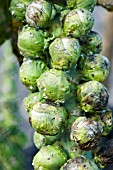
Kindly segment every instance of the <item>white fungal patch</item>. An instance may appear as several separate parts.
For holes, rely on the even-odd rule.
[[[45,91],[48,89],[44,88],[44,92]]]
[[[61,88],[62,92],[63,91],[67,90],[65,88]]]
[[[34,100],[38,99],[36,98],[38,97],[34,96]]]
[[[31,91],[33,88],[33,86],[30,86]]]
[[[46,109],[47,106],[48,108],[48,104],[42,104],[42,108],[45,109]]]
[[[68,46],[69,46],[69,42],[70,42],[69,38],[62,38],[62,42],[65,49],[69,49]]]
[[[19,8],[24,8],[24,4],[18,3],[17,6]]]
[[[13,16],[15,12],[13,11],[11,11],[11,13]]]
[[[84,21],[83,14],[80,10],[76,11],[78,12],[79,17],[82,23]]]
[[[33,63],[32,62],[32,60],[28,60],[24,63],[27,64]]]
[[[23,72],[23,69],[20,69],[20,72]]]
[[[31,38],[35,36],[34,35],[33,33],[30,33],[30,36]]]
[[[40,82],[38,80],[37,85],[40,86]]]

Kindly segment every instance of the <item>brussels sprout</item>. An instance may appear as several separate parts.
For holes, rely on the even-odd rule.
[[[81,117],[77,118],[75,122],[73,124],[71,130],[71,136],[70,134],[71,140],[75,141],[75,143],[77,143],[81,149],[86,150],[94,149],[94,147],[98,145],[100,139],[101,133],[102,135],[103,128],[100,122],[93,121],[90,119],[85,118],[87,117]]]
[[[81,107],[81,109],[87,112],[101,111],[102,109],[106,107],[108,102],[109,96],[108,92],[105,86],[102,84],[98,82],[93,80],[94,81],[90,81],[82,84],[78,86],[77,95],[77,97]]]
[[[50,23],[51,20],[54,19],[55,15],[56,15],[56,11],[54,7],[50,2],[43,0],[36,0],[34,1],[27,7],[26,12],[26,20],[29,25],[35,27],[48,27]]]
[[[78,157],[68,160],[67,163],[64,164],[64,166],[62,166],[60,170],[99,170],[95,163],[94,162],[89,160],[86,158],[82,156],[78,156]]]
[[[50,105],[50,104],[39,102],[37,102],[33,107],[30,112],[30,122],[35,131],[36,131],[41,134],[46,135],[55,135],[61,132],[63,127],[64,127],[67,117],[67,113],[64,107]]]
[[[49,47],[49,51],[50,55],[51,55],[53,68],[62,69],[60,70],[65,70],[69,69],[74,65],[75,65],[79,58],[81,50],[80,45],[78,40],[73,38],[68,37],[64,37],[62,38],[58,38],[53,41],[50,45]]]
[[[26,7],[30,4],[31,0],[11,0],[10,7],[10,11],[13,17],[17,19],[17,20],[21,22],[25,21],[25,17]]]
[[[102,51],[103,47],[102,42],[102,38],[101,37],[97,32],[91,31],[92,32],[86,35],[81,43],[81,49],[83,52],[84,53],[87,55],[92,54],[98,54]]]
[[[74,9],[65,16],[64,21],[63,27],[64,33],[67,36],[71,36],[75,38],[80,38],[82,37],[91,31],[91,29],[94,23],[94,19],[93,16],[88,10],[84,9]]]
[[[30,57],[34,58],[39,57],[40,59],[40,57],[43,53],[43,52],[46,47],[47,43],[46,44],[45,40],[47,36],[47,34],[45,33],[48,33],[41,30],[38,30],[38,31],[34,28],[28,27],[27,25],[23,27],[22,31],[19,32],[18,39],[18,47],[20,51],[21,55],[23,55],[25,57]]]
[[[34,142],[35,146],[39,149],[44,146],[52,144],[57,140],[60,138],[61,134],[60,132],[59,134],[52,136],[48,135],[44,135],[40,134],[35,131],[34,134]]]
[[[97,0],[97,4],[102,6],[108,10],[109,11],[113,11],[113,0]]]
[[[35,170],[39,170],[37,169],[41,166],[50,170],[59,170],[59,169],[67,160],[67,155],[65,153],[60,147],[56,146],[52,146],[48,145],[49,146],[45,146],[40,149],[40,150],[35,156],[33,160],[33,165]]]
[[[109,73],[110,69],[110,63],[108,59],[104,56],[100,54],[96,54],[94,55],[90,55],[86,57],[80,57],[79,62],[79,67],[82,77],[83,80],[87,81],[91,80],[95,80],[101,82],[103,82],[107,77]]]
[[[29,94],[25,99],[24,97],[24,107],[25,109],[28,113],[28,115],[30,111],[34,105],[35,104],[40,101],[44,101],[44,98],[43,100],[42,96],[40,92],[37,92]]]
[[[23,62],[19,70],[19,75],[21,82],[25,85],[28,90],[33,91],[31,92],[37,91],[37,85],[36,81],[40,76],[41,74],[47,70],[48,70],[48,68],[44,62],[40,60],[29,60],[31,59],[28,60]]]
[[[47,71],[43,74],[40,77],[37,81],[37,85],[39,89],[40,92],[42,92],[44,98],[47,99],[48,99],[55,102],[56,103],[63,103],[69,98],[72,96],[71,89],[72,91],[72,84],[68,81],[70,80],[67,80],[66,74],[62,71],[54,69],[50,69],[52,70]]]

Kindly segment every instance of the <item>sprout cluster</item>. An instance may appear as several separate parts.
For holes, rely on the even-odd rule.
[[[112,112],[107,107],[109,95],[106,87],[102,84],[109,74],[110,64],[108,58],[99,53],[102,51],[102,37],[96,32],[92,31],[94,20],[92,13],[97,0],[55,0],[48,1],[46,0],[20,0],[11,0],[10,9],[14,18],[24,24],[19,30],[18,35],[18,48],[23,58],[23,62],[19,70],[19,76],[21,81],[31,93],[24,99],[24,106],[28,114],[29,120],[31,125],[35,131],[34,134],[34,142],[39,151],[35,156],[33,160],[33,165],[35,170],[60,170],[97,170],[101,167],[97,160],[99,160],[104,167],[107,164],[92,154],[92,151],[99,145],[100,137],[108,135],[112,128]]]

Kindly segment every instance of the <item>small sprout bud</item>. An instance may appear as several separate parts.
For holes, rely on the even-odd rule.
[[[102,51],[103,47],[102,42],[102,38],[101,37],[97,32],[91,31],[92,32],[88,34],[84,37],[82,42],[81,43],[81,48],[82,52],[86,54],[87,55],[98,54]]]
[[[83,80],[87,81],[91,80],[95,80],[101,82],[103,82],[107,77],[109,73],[110,69],[110,63],[108,59],[104,56],[100,54],[94,54],[96,55],[92,54],[94,55],[83,56],[85,57],[80,57],[79,62],[79,67],[82,77]]]
[[[36,93],[31,93],[25,98],[24,99],[24,107],[25,109],[28,113],[28,115],[30,111],[34,105],[35,104],[40,101],[44,100],[42,97],[41,93],[39,92],[34,92]]]
[[[37,89],[37,85],[36,81],[44,71],[48,70],[48,68],[44,62],[40,60],[29,60],[31,59],[28,60],[23,62],[19,70],[19,75],[21,82],[25,85],[28,90],[33,91],[31,92],[37,91],[38,87]]]
[[[100,139],[100,137],[103,131],[103,127],[102,127],[101,123],[94,121],[90,120],[92,119],[88,119],[85,117],[81,117],[77,118],[75,122],[73,124],[71,130],[71,140],[75,141],[75,143],[77,143],[81,149],[86,150],[94,149],[99,143]]]
[[[46,32],[45,32],[41,30],[37,30],[34,28],[28,27],[26,24],[26,27],[25,25],[19,33],[18,38],[18,46],[19,50],[22,55],[23,56],[27,58],[29,57],[34,58],[43,58],[42,56],[44,49],[46,45],[45,40],[46,36]]]
[[[93,80],[94,81],[90,81],[82,84],[78,86],[77,94],[77,98],[80,104],[82,110],[86,111],[84,112],[89,112],[102,111],[102,109],[106,107],[108,102],[109,96],[108,92],[105,86],[102,84],[98,82]]]
[[[74,65],[75,65],[79,58],[81,50],[80,45],[78,40],[73,38],[67,37],[63,37],[65,38],[58,38],[53,41],[50,45],[49,47],[49,51],[50,55],[51,55],[53,68],[64,70],[68,70],[69,69]]]
[[[54,142],[60,138],[61,134],[60,132],[59,134],[52,136],[48,135],[44,135],[40,134],[35,131],[34,134],[34,138],[33,136],[34,140],[34,143],[37,148],[40,149],[44,146],[53,144]]]
[[[52,70],[47,71],[43,74],[40,77],[37,81],[37,84],[40,92],[41,91],[43,93],[43,97],[47,96],[48,99],[55,102],[56,103],[64,103],[67,99],[71,97],[72,93],[71,95],[71,89],[72,85],[71,84],[67,79],[66,74],[62,71],[54,69],[50,69]],[[44,90],[46,86],[46,91],[44,91]]]
[[[52,38],[54,39],[61,36],[63,31],[62,30],[62,25],[58,16],[57,15],[53,21],[52,21],[49,29],[48,30],[49,33]]]
[[[64,107],[54,106],[46,103],[38,102],[33,106],[33,107],[30,112],[30,120],[31,124],[35,131],[36,131],[41,134],[46,135],[55,135],[61,132],[63,127],[64,127],[67,117],[67,113]]]
[[[45,146],[40,149],[40,150],[35,156],[33,160],[33,165],[35,170],[39,169],[40,165],[41,166],[50,170],[59,170],[62,165],[67,161],[67,155],[65,153],[60,147],[56,146],[52,146],[48,145],[49,146]]]
[[[63,27],[64,33],[67,36],[71,36],[75,38],[80,38],[84,36],[91,31],[91,29],[94,23],[94,19],[93,16],[88,10],[84,9],[75,9],[71,11],[65,16],[64,21]]]

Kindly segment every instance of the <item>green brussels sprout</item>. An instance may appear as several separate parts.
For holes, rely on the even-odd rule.
[[[49,146],[45,146],[40,149],[40,150],[35,156],[33,160],[33,165],[35,170],[39,170],[37,169],[41,166],[50,170],[59,170],[59,169],[67,160],[67,156],[65,152],[58,146],[54,146],[56,145],[52,146],[48,145]]]
[[[27,26],[24,26],[22,30],[19,32],[18,39],[18,47],[21,54],[22,56],[23,54],[23,56],[28,58],[29,57],[36,58],[36,57],[40,58],[40,57],[43,53],[44,49],[45,49],[47,44],[46,41],[47,36],[47,32],[41,31],[43,30],[38,30],[38,31],[34,28],[32,28],[26,25]]]
[[[100,111],[107,106],[108,101],[109,97],[108,91],[107,91],[106,87],[102,84],[94,80],[92,81],[90,81],[82,84],[78,86],[77,94],[77,98],[80,104],[82,110],[84,110],[86,112],[91,112]]]
[[[66,1],[68,8],[85,8],[91,12],[94,10],[94,6],[96,5],[96,1],[98,0],[66,0]]]
[[[41,75],[39,79],[37,81],[37,85],[39,89],[40,92],[42,92],[44,98],[47,99],[48,99],[55,102],[56,103],[63,103],[69,98],[72,96],[72,85],[67,78],[65,73],[62,71],[54,69],[49,69],[51,70],[47,71]]]
[[[94,149],[99,143],[100,137],[103,131],[103,128],[100,122],[97,122],[85,117],[78,117],[74,123],[73,124],[71,130],[71,136],[70,134],[71,140],[75,141],[75,143],[77,143],[82,150],[87,150]]]
[[[35,131],[36,131],[41,134],[46,135],[55,135],[61,132],[65,124],[67,117],[67,113],[64,107],[56,106],[50,104],[39,102],[37,102],[33,107],[30,112],[30,122]]]
[[[13,17],[17,19],[15,20],[21,21],[19,22],[24,22],[25,20],[25,14],[27,6],[30,4],[31,0],[11,0],[10,7],[10,11]]]
[[[62,29],[62,25],[60,21],[59,16],[56,16],[53,21],[52,21],[49,29],[48,30],[49,33],[52,38],[53,39],[54,39],[61,36],[63,31]]]
[[[94,162],[89,160],[83,156],[79,156],[75,158],[73,158],[68,160],[67,163],[66,163],[59,169],[62,170],[99,170],[95,163]]]
[[[81,43],[81,48],[82,52],[86,54],[87,55],[98,54],[102,51],[103,47],[102,42],[102,38],[101,37],[97,32],[91,31],[90,33],[86,35]]]
[[[19,77],[21,81],[26,87],[28,90],[33,91],[31,92],[37,91],[37,85],[36,81],[40,76],[41,74],[47,70],[48,70],[48,68],[44,62],[40,60],[33,60],[29,59],[29,60],[24,61],[21,66],[19,70]]]
[[[43,147],[44,146],[53,144],[54,142],[60,138],[61,134],[60,132],[59,134],[52,136],[48,135],[44,135],[40,134],[35,131],[34,133],[34,137],[32,138],[34,138],[34,142],[35,146],[39,149]]]
[[[79,62],[79,67],[82,77],[83,80],[87,81],[91,80],[95,80],[101,82],[103,82],[107,77],[109,73],[110,69],[110,63],[108,59],[104,56],[100,54],[94,54],[96,55],[92,54],[94,55],[89,55],[85,57],[83,56],[84,57],[80,57]]]
[[[84,36],[90,32],[92,27],[94,23],[94,19],[93,16],[88,10],[84,9],[74,9],[66,15],[64,19],[63,28],[64,34],[67,36],[72,36],[74,38],[80,38]]]
[[[49,26],[52,19],[54,19],[55,15],[56,15],[56,11],[54,7],[50,2],[43,0],[36,0],[34,1],[27,7],[26,12],[26,20],[29,25],[35,27],[47,27]]]
[[[113,11],[113,1],[111,0],[97,0],[97,4],[100,5],[105,8],[109,11]]]
[[[44,101],[44,98],[43,100],[42,96],[40,92],[34,92],[36,93],[31,93],[25,98],[24,99],[24,107],[25,109],[28,113],[28,115],[30,111],[34,105],[35,104],[40,101]]]
[[[64,70],[70,69],[72,66],[76,64],[79,58],[81,50],[80,45],[78,40],[73,38],[68,37],[64,37],[62,38],[58,38],[53,41],[50,45],[49,47],[49,51],[50,55],[51,55],[53,68]]]

